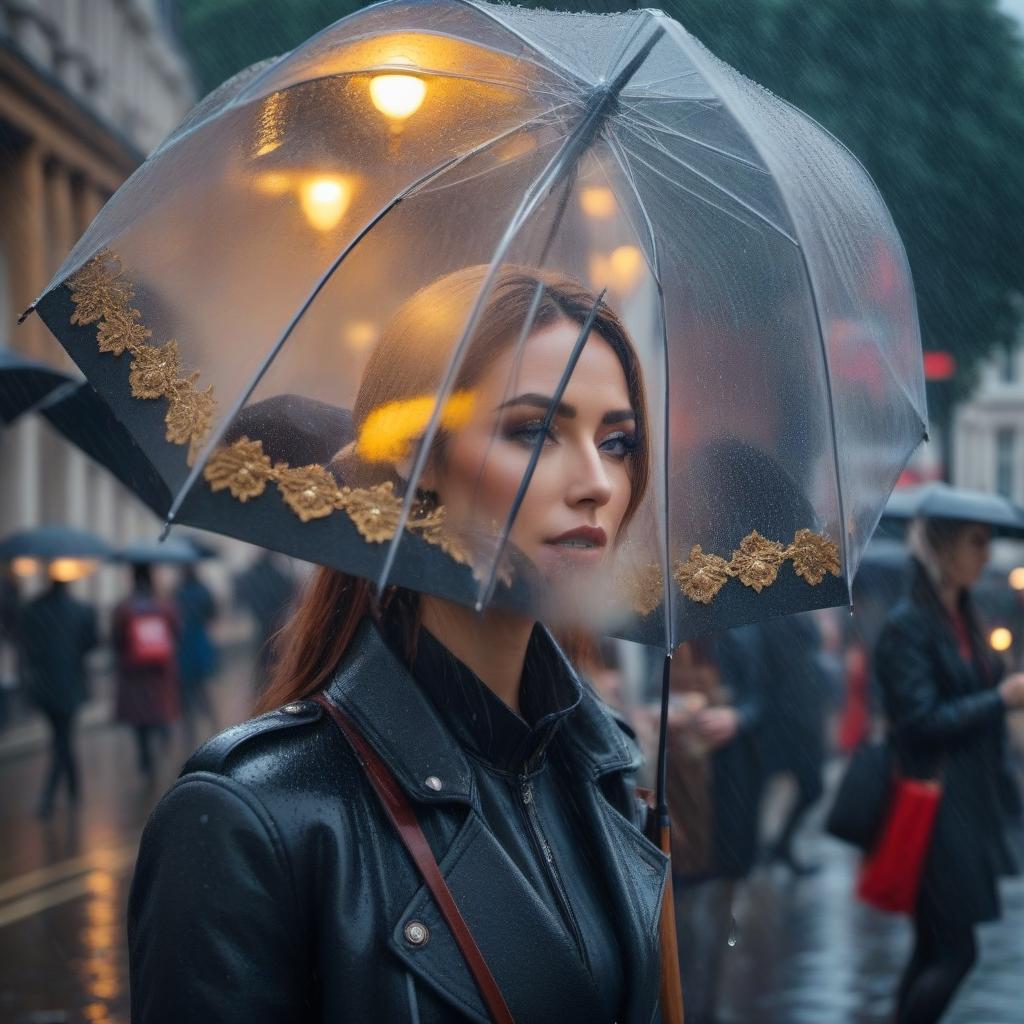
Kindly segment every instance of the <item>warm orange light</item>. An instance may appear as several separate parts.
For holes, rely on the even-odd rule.
[[[643,255],[637,246],[629,245],[622,245],[613,250],[609,257],[609,265],[612,286],[621,292],[629,291],[638,283],[643,265]]]
[[[1008,582],[1010,587],[1015,590],[1020,591],[1024,590],[1024,566],[1018,566],[1011,570],[1008,576]]]
[[[375,107],[386,116],[397,121],[403,121],[416,112],[423,103],[426,93],[426,83],[421,79],[412,75],[390,73],[373,76],[369,85],[371,99]]]
[[[49,563],[49,574],[52,579],[59,582],[72,582],[87,577],[96,570],[98,563],[94,560],[70,558],[61,558]]]
[[[589,217],[596,219],[609,219],[615,214],[616,208],[615,198],[611,189],[603,186],[591,186],[582,188],[580,195],[580,205],[584,213]]]
[[[356,452],[365,462],[386,462],[397,464],[411,455],[413,443],[424,431],[432,415],[436,399],[432,394],[388,402],[371,411],[363,423],[356,445]],[[457,391],[445,401],[440,420],[442,428],[450,432],[459,430],[469,419],[476,399],[471,391]]]
[[[1003,652],[1008,650],[1013,644],[1013,635],[1011,631],[1004,627],[997,627],[991,631],[989,639],[990,645],[992,649],[998,652]]]
[[[282,172],[266,172],[256,175],[255,184],[260,191],[268,195],[281,196],[290,190],[291,184],[288,175]]]
[[[299,197],[302,210],[310,224],[317,230],[328,231],[334,228],[340,222],[348,207],[352,192],[351,184],[344,178],[324,175],[312,177],[302,182],[299,188]]]
[[[345,339],[347,346],[357,352],[363,352],[370,348],[376,341],[378,337],[378,329],[376,324],[371,321],[356,321],[349,324],[345,332]]]
[[[36,574],[40,567],[37,559],[25,556],[13,558],[11,565],[11,569],[15,576],[22,578],[27,578]]]

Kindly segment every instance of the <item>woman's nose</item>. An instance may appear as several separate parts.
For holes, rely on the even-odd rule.
[[[578,452],[573,461],[572,468],[566,467],[568,484],[566,495],[567,504],[573,507],[583,504],[589,504],[599,507],[608,503],[612,496],[612,484],[605,465],[598,450],[591,446]]]

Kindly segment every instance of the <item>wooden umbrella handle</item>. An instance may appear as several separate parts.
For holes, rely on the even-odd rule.
[[[662,1024],[684,1024],[684,1007],[679,964],[674,895],[671,870],[668,871],[663,899],[659,929],[661,958],[661,976],[660,993],[662,1016]],[[659,846],[666,855],[671,856],[670,835],[670,826],[666,823],[659,828]]]

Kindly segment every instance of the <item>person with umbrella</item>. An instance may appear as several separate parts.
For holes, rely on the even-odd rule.
[[[1020,799],[1005,762],[1007,713],[1024,709],[1024,673],[1002,676],[1002,667],[989,648],[969,591],[987,564],[993,524],[1005,526],[1006,509],[992,511],[989,495],[974,503],[969,494],[947,492],[944,502],[913,521],[909,537],[915,560],[909,596],[893,610],[880,635],[875,652],[875,670],[889,727],[889,739],[902,776],[938,780],[942,789],[913,916],[914,948],[897,990],[898,1024],[928,1024],[939,1020],[977,959],[976,924],[1001,916],[997,879],[1018,869],[1005,831],[1011,814],[1020,816]],[[1020,529],[1020,514],[1011,509],[1015,522],[1008,524]]]
[[[38,815],[44,819],[51,816],[61,782],[65,782],[70,805],[77,805],[80,797],[80,774],[74,750],[74,732],[75,716],[89,694],[85,656],[99,644],[95,610],[71,594],[66,581],[53,576],[50,587],[40,596],[27,603],[20,613],[17,633],[21,657],[21,680],[27,694],[45,717],[51,733],[51,763],[38,806]]]
[[[412,1019],[651,1021],[658,1007],[669,1024],[682,1019],[671,900],[666,898],[668,834],[664,760],[670,654],[683,640],[773,615],[842,603],[886,494],[925,429],[920,347],[905,256],[885,206],[857,162],[817,126],[717,61],[661,11],[634,11],[592,19],[466,0],[386,1],[345,18],[290,54],[242,73],[204,100],[105,208],[35,305],[166,486],[165,522],[215,530],[323,566],[296,616],[265,705],[296,698],[204,747],[154,815],[142,846],[130,907],[133,1019]],[[618,726],[563,656],[551,629],[570,655],[580,628],[642,640],[665,652],[653,845],[630,780],[636,762]],[[751,443],[807,496],[810,515],[785,536],[764,536],[759,512],[776,494],[739,483],[741,539],[691,511],[692,453],[729,436]],[[279,391],[351,408],[354,436],[328,464],[271,457],[260,434],[230,434],[247,409]],[[881,260],[892,270],[880,281],[863,271]]]

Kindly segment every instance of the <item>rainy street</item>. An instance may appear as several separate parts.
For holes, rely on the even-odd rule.
[[[76,818],[64,817],[61,807],[50,822],[35,818],[38,786],[46,757],[41,743],[29,752],[24,743],[0,745],[3,787],[0,797],[0,834],[6,836],[0,873],[0,1020],[5,1024],[128,1024],[127,954],[124,922],[127,896],[138,836],[159,791],[171,783],[185,751],[183,737],[175,733],[153,789],[134,774],[134,752],[127,731],[114,725],[96,724],[82,729],[78,746],[84,771],[84,802]],[[795,881],[780,867],[758,868],[741,890],[736,905],[735,945],[726,952],[721,1021],[740,1024],[882,1024],[890,1020],[891,992],[909,947],[909,928],[903,919],[889,917],[858,904],[850,895],[856,859],[840,844],[820,835],[820,814],[810,820],[799,842],[802,856],[823,866],[816,876]],[[982,962],[958,996],[948,1020],[957,1024],[1017,1024],[1022,1020],[1017,966],[1024,960],[1024,878],[1006,882],[1004,920],[982,928]],[[252,662],[238,654],[211,689],[222,725],[245,716]]]

